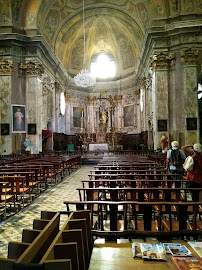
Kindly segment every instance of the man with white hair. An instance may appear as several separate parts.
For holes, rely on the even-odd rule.
[[[193,170],[191,171],[187,171],[186,179],[189,180],[189,187],[192,188],[202,188],[202,145],[198,143],[196,143],[192,146],[190,145],[186,145],[182,147],[182,150],[188,155],[193,157],[194,161]],[[199,201],[199,191],[194,191],[192,194],[192,200],[195,201]]]
[[[179,144],[177,141],[173,141],[171,144],[172,148],[168,150],[167,155],[166,164],[166,168],[171,174],[175,174],[177,175],[173,178],[181,180],[183,179],[183,175],[184,171],[182,164],[183,164],[186,157],[185,153],[180,149],[179,148]],[[179,182],[179,188],[180,186],[181,182],[180,184]]]

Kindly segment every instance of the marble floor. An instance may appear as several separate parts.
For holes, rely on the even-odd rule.
[[[15,215],[0,223],[0,257],[7,258],[8,242],[11,241],[21,241],[22,233],[22,229],[31,229],[33,225],[33,220],[36,218],[40,218],[40,214],[42,210],[55,211],[65,211],[66,207],[63,203],[63,201],[68,200],[79,200],[78,192],[75,188],[82,187],[81,180],[87,180],[89,172],[94,167],[82,165],[79,169],[67,176],[59,183],[56,186],[50,187],[45,191],[28,206],[21,210]]]

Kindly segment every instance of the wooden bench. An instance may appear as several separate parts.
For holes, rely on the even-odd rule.
[[[13,264],[24,264],[37,263],[41,259],[53,240],[57,234],[59,230],[60,213],[56,212],[51,212],[41,211],[41,219],[37,219],[33,221],[33,230],[24,229],[22,235],[22,242],[9,242],[8,247],[8,259],[0,258],[0,268],[5,270],[10,269]],[[30,268],[25,268],[28,269]]]
[[[81,180],[81,181],[83,188],[85,188],[85,184],[86,182],[89,188],[102,187],[137,187],[141,188],[146,187],[159,187],[157,186],[164,187],[171,187],[174,183],[174,186],[178,183],[180,182],[182,187],[187,187],[187,183],[190,181],[185,179],[181,180],[154,180],[136,179],[102,179],[98,180]]]
[[[126,200],[143,201],[177,201],[181,200],[183,201],[187,201],[187,193],[197,191],[202,191],[202,188],[189,188],[183,187],[179,188],[157,187],[132,188],[132,187],[97,187],[93,188],[77,188],[79,193],[79,197],[80,201],[104,200],[108,200],[117,201],[122,200],[122,201]],[[81,193],[81,192],[83,192],[83,197]]]
[[[195,237],[202,236],[202,231],[197,228],[197,222],[199,219],[201,214],[198,210],[202,203],[190,202],[144,202],[124,201],[120,202],[108,201],[65,201],[65,203],[69,212],[69,205],[76,205],[76,210],[90,209],[91,213],[91,217],[92,235],[102,237],[106,237],[110,235],[118,238],[125,237],[147,236],[163,237],[168,238],[174,236],[191,236]],[[124,224],[121,228],[125,228],[121,231],[118,231],[118,220],[122,220]],[[178,229],[172,227],[173,221],[178,221]],[[169,231],[165,229],[165,224],[162,222],[169,221]],[[192,228],[187,228],[187,223],[188,219],[193,224]],[[104,228],[107,221],[109,225],[110,230]],[[117,210],[121,206],[123,210],[121,213]],[[172,213],[173,208],[178,209]],[[99,210],[94,211],[95,208]]]
[[[70,215],[48,249],[41,260],[39,264],[50,264],[54,265],[55,269],[59,270],[68,269],[76,270],[78,269],[83,270],[87,270],[89,266],[92,249],[93,246],[92,241],[90,222],[90,218],[89,211],[73,211]],[[63,267],[66,263],[66,268]]]
[[[22,242],[17,242],[11,241],[8,245],[8,259],[0,258],[0,269],[4,270],[17,269],[23,267],[22,269],[41,269],[50,270],[54,269],[61,270],[75,270],[73,269],[87,270],[89,265],[93,246],[92,240],[89,211],[80,211],[68,212],[62,213],[68,215],[61,229],[59,231],[60,223],[60,217],[61,213],[57,212],[51,212],[41,211],[41,219],[35,219],[33,222],[33,229],[24,229],[22,233]]]

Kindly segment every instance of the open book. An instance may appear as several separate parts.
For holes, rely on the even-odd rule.
[[[188,243],[200,257],[201,259],[202,257],[202,242],[188,242]]]
[[[187,246],[181,245],[180,247],[170,246],[168,244],[168,249],[169,249],[172,256],[192,256],[192,254],[190,250],[185,247]]]
[[[175,243],[163,243],[164,249],[165,247],[166,254],[171,254],[170,249],[169,251],[168,246],[173,247],[177,247],[175,248],[181,247],[181,244]]]
[[[145,259],[158,260],[162,260],[166,261],[166,257],[165,250],[162,244],[163,243],[155,244],[149,244],[144,243],[140,244],[141,248],[142,258]]]
[[[132,245],[132,249],[133,257],[135,258],[136,257],[140,257],[141,259],[142,255],[141,250],[141,245],[140,247],[141,244],[137,242],[133,242]]]
[[[194,257],[172,257],[171,259],[176,268],[176,269],[181,270],[201,270],[202,268],[202,262],[201,260]]]

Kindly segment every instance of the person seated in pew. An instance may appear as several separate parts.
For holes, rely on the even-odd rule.
[[[193,170],[191,171],[187,171],[186,179],[189,180],[189,187],[192,188],[202,188],[202,148],[201,144],[197,143],[196,142],[193,146],[189,145],[182,146],[181,149],[188,155],[193,157],[194,161]],[[192,200],[195,202],[199,201],[199,191],[194,191],[192,194]]]

